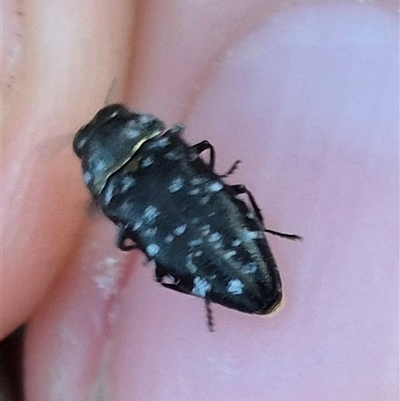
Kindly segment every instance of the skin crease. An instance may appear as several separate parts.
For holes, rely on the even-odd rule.
[[[398,400],[398,159],[397,2],[299,2],[226,2],[150,1],[137,4],[130,2],[69,2],[42,0],[23,6],[21,19],[14,18],[17,10],[8,2],[5,8],[10,15],[3,72],[1,331],[2,338],[24,322],[28,324],[25,358],[26,400],[221,400]],[[217,171],[224,171],[238,157],[243,162],[231,183],[245,183],[254,193],[263,211],[268,228],[300,234],[306,239],[300,244],[269,237],[283,280],[285,299],[282,309],[265,319],[214,306],[217,333],[207,333],[202,301],[164,289],[152,281],[153,269],[138,252],[122,253],[114,247],[115,227],[103,218],[89,219],[84,205],[89,197],[82,183],[79,162],[70,149],[71,135],[103,105],[115,77],[110,96],[113,102],[123,100],[134,109],[154,113],[170,125],[181,120],[188,126],[185,136],[192,144],[207,137],[217,150]],[[19,43],[13,35],[17,30],[21,35]]]

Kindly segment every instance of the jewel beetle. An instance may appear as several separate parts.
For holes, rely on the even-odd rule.
[[[213,146],[206,140],[190,146],[182,137],[184,126],[179,124],[166,131],[164,123],[153,115],[132,112],[121,104],[111,104],[101,109],[90,122],[78,131],[73,142],[73,149],[82,162],[83,178],[96,203],[100,205],[105,215],[118,226],[117,245],[123,251],[138,248],[155,262],[155,277],[164,287],[203,298],[206,304],[209,328],[212,332],[211,302],[246,313],[262,315],[272,312],[279,304],[282,298],[282,285],[277,266],[265,236],[265,232],[292,239],[300,239],[297,235],[280,233],[265,228],[261,212],[251,192],[243,185],[230,185],[223,180],[236,169],[237,161],[225,175],[220,175],[214,170],[215,154]],[[200,155],[204,151],[209,151],[209,162],[205,161]]]

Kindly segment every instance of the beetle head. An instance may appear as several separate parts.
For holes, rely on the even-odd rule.
[[[75,136],[73,143],[74,152],[82,159],[82,165],[85,182],[92,193],[95,197],[99,195],[103,189],[109,177],[129,161],[146,141],[161,134],[165,128],[163,122],[151,115],[131,112],[121,104],[112,104],[101,109],[89,123],[81,128]]]

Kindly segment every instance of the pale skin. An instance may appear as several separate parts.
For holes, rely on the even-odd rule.
[[[42,0],[24,4],[20,11],[4,4],[5,23],[3,72],[1,338],[26,323],[25,382],[27,400],[228,400],[396,400],[398,395],[398,86],[397,2],[317,2],[214,1],[129,2]],[[285,301],[278,312],[264,319],[213,306],[216,333],[208,333],[202,300],[165,289],[153,281],[153,269],[136,250],[125,254],[115,247],[116,228],[104,219],[87,216],[88,193],[83,185],[79,163],[71,148],[72,134],[102,106],[106,99],[122,101],[136,110],[154,113],[170,126],[180,121],[186,124],[185,138],[193,144],[207,138],[216,148],[216,168],[222,173],[237,159],[244,161],[230,181],[247,185],[256,196],[269,229],[300,234],[305,240],[299,243],[268,236],[282,275]]]

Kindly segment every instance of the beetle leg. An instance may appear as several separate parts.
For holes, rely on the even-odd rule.
[[[158,263],[156,264],[155,275],[156,281],[158,282],[165,287],[182,293],[189,294],[190,294],[190,289],[185,286],[182,279],[180,278],[174,277],[170,274],[166,273],[166,268]]]
[[[156,280],[163,286],[170,289],[186,294],[190,294],[190,292],[184,288],[183,288],[179,285],[179,281],[178,281],[175,283],[168,283],[163,281],[165,276],[162,277],[160,281],[159,277],[158,279],[157,276],[156,274]]]
[[[155,277],[157,282],[168,288],[177,289],[175,288],[179,283],[179,279],[177,279],[169,274],[166,273],[164,267],[158,263],[156,264],[155,273]]]
[[[131,237],[127,234],[127,228],[126,226],[122,226],[119,231],[117,235],[117,239],[116,241],[118,248],[122,250],[123,251],[128,251],[133,249],[137,249],[139,247],[134,243],[127,243],[128,240],[133,241]]]
[[[234,185],[230,187],[237,193],[235,194],[243,194],[245,193],[248,197],[255,213],[259,221],[264,225],[264,222],[263,217],[261,213],[261,209],[258,206],[253,195],[246,187],[246,186],[240,184],[238,185]]]
[[[303,238],[300,236],[293,234],[289,234],[276,231],[267,229],[264,228],[264,231],[273,235],[279,236],[285,238],[292,240],[300,240],[300,242]]]
[[[241,162],[241,160],[236,160],[233,164],[227,171],[225,174],[219,176],[219,177],[224,178],[225,178],[231,175],[237,170],[238,166]]]
[[[205,306],[206,310],[207,324],[209,332],[214,332],[214,324],[213,315],[211,307],[211,301],[207,299],[205,299]]]
[[[273,235],[275,235],[292,240],[302,240],[302,237],[299,236],[294,234],[289,234],[276,231],[267,229],[265,228],[263,218],[261,213],[261,209],[258,206],[253,195],[252,194],[244,185],[235,185],[231,187],[236,191],[237,194],[241,194],[246,193],[248,196],[251,204],[257,217],[263,225],[264,231],[269,233]]]
[[[174,283],[176,283],[176,279],[169,275],[165,273],[164,268],[160,266],[157,262],[155,270],[155,275],[156,281],[163,285],[167,284],[168,285],[173,285],[173,283],[169,283],[165,282],[165,278],[169,278],[168,277],[174,281]]]
[[[156,281],[165,287],[186,294],[190,294],[190,292],[180,284],[180,280],[170,275],[165,273],[163,265],[156,264],[155,275]],[[213,314],[210,305],[211,301],[207,299],[204,299],[205,303],[207,323],[207,325],[209,332],[214,332],[214,327]]]
[[[211,169],[214,169],[215,161],[215,151],[213,146],[207,140],[203,140],[203,141],[190,147],[199,155],[205,150],[209,150],[210,152],[210,159],[209,164],[208,164]]]

